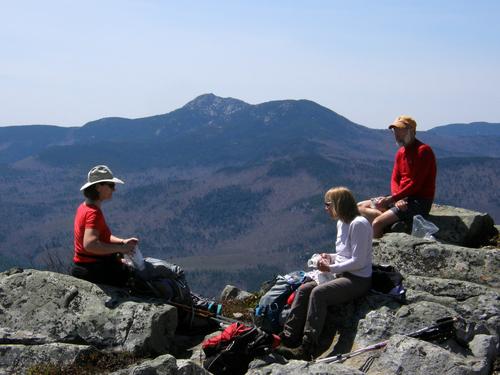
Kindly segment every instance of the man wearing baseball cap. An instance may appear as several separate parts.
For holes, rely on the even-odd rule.
[[[358,203],[359,212],[372,222],[374,239],[381,237],[385,228],[400,220],[411,223],[414,215],[425,215],[429,213],[434,199],[436,174],[436,161],[432,148],[416,139],[416,122],[412,117],[403,115],[398,117],[388,128],[393,131],[396,142],[400,147],[396,153],[391,182],[391,196],[379,197]]]

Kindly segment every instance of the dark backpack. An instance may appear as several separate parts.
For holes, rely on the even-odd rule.
[[[208,310],[220,315],[222,306],[209,299],[199,296],[191,291],[187,282],[183,269],[178,265],[162,260],[148,257],[144,259],[144,269],[137,272],[140,279],[146,282],[154,291],[157,296],[176,303],[187,306],[191,306],[197,309]]]
[[[256,327],[250,327],[240,323],[231,323],[222,333],[203,342],[202,347],[206,357],[203,363],[204,368],[214,374],[219,375],[235,375],[247,373],[249,363],[256,357],[264,355],[268,353],[274,348],[279,345],[279,338]]]
[[[390,265],[380,265],[372,264],[372,292],[387,295],[401,302],[406,302],[406,290],[403,286],[403,282],[404,278],[400,272],[394,267]]]
[[[306,281],[305,271],[295,271],[284,276],[278,275],[274,284],[269,291],[262,296],[255,310],[255,324],[259,327],[267,332],[274,333],[280,332],[284,323],[284,319],[283,312],[285,308],[287,300],[292,293],[301,285]]]

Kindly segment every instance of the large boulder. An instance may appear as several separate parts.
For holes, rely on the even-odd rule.
[[[451,309],[461,316],[474,323],[474,333],[480,334],[485,333],[491,334],[500,337],[500,294],[498,289],[465,281],[406,275],[405,284],[409,289],[407,294],[407,298],[409,306],[413,306],[419,302],[426,301],[433,302]]]
[[[34,337],[43,344],[60,343],[79,345],[91,345],[97,348],[130,352],[138,354],[162,354],[168,352],[172,345],[174,333],[177,326],[177,313],[175,308],[168,305],[143,302],[131,298],[118,289],[94,284],[62,274],[32,270],[0,273],[0,326],[13,331],[27,331],[31,333],[23,344],[28,344]]]
[[[365,366],[367,374],[388,374],[392,373],[411,374],[437,373],[452,374],[485,374],[489,372],[499,351],[498,338],[500,334],[500,278],[498,271],[500,264],[500,248],[467,248],[418,238],[402,233],[391,233],[374,242],[374,262],[395,265],[405,276],[404,284],[407,289],[407,300],[405,304],[386,295],[372,294],[343,305],[330,308],[320,342],[326,350],[321,357],[349,352],[390,339],[386,350],[372,351],[344,362],[356,372],[367,360],[374,362],[371,369]],[[456,338],[432,343],[399,335],[413,333],[423,328],[432,326],[442,317],[458,317],[467,319],[461,324],[457,324]],[[292,361],[288,364],[264,364],[257,361],[251,365],[249,373],[278,373],[310,371],[314,368],[304,363]],[[323,374],[336,373],[332,368],[322,368]],[[374,356],[375,360],[369,360],[369,356]]]
[[[128,368],[119,370],[111,373],[108,375],[209,375],[210,373],[194,362],[189,360],[176,360],[176,358],[169,354],[165,354],[150,360],[143,361],[142,363],[128,367]]]
[[[0,374],[20,374],[25,373],[31,367],[40,364],[56,363],[61,366],[68,365],[79,362],[82,357],[96,352],[95,348],[85,345],[80,345],[60,343],[50,343],[46,344],[35,345],[13,344],[4,344],[0,345]]]
[[[324,374],[347,375],[361,375],[364,373],[356,369],[345,366],[341,364],[336,364],[318,363],[292,360],[292,361],[284,363],[272,356],[269,357],[255,360],[250,363],[247,375],[309,375]]]
[[[240,289],[232,285],[226,285],[222,292],[221,293],[220,297],[220,301],[230,300],[243,301],[254,296],[253,294],[246,291]]]
[[[396,267],[405,275],[414,275],[467,281],[496,288],[500,288],[500,250],[495,248],[483,248],[477,249],[443,244],[435,241],[418,238],[404,233],[388,233],[379,240],[374,240],[374,263],[383,264],[390,264]]]
[[[394,335],[389,340],[385,349],[378,354],[371,365],[364,373],[369,374],[379,374],[422,375],[435,374],[458,375],[486,375],[490,373],[492,358],[486,361],[481,358],[448,350],[437,345],[424,341],[400,335]],[[347,360],[346,365],[358,365],[361,358],[355,360]]]
[[[490,215],[487,214],[450,206],[434,204],[427,219],[435,224],[440,229],[434,236],[440,241],[452,244],[469,247],[477,247],[488,244],[489,242],[498,232]]]

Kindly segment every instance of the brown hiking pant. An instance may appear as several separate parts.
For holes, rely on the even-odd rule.
[[[303,340],[314,346],[318,345],[318,340],[323,328],[327,313],[327,308],[330,306],[343,304],[367,294],[371,287],[371,277],[365,278],[356,276],[349,273],[345,273],[331,281],[318,285],[313,281],[305,283],[298,289],[288,318],[284,326],[283,335],[285,339],[285,345],[289,346],[298,346]]]

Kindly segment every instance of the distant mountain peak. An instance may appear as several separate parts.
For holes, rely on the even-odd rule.
[[[435,134],[455,136],[500,136],[500,123],[476,122],[472,122],[470,123],[460,123],[444,125],[433,128],[428,131],[430,133]]]
[[[212,93],[207,93],[209,94],[204,94],[197,97],[183,106],[184,109],[201,111],[211,116],[224,115],[228,115],[250,106],[250,104],[240,100],[232,98],[224,98],[216,96]]]

